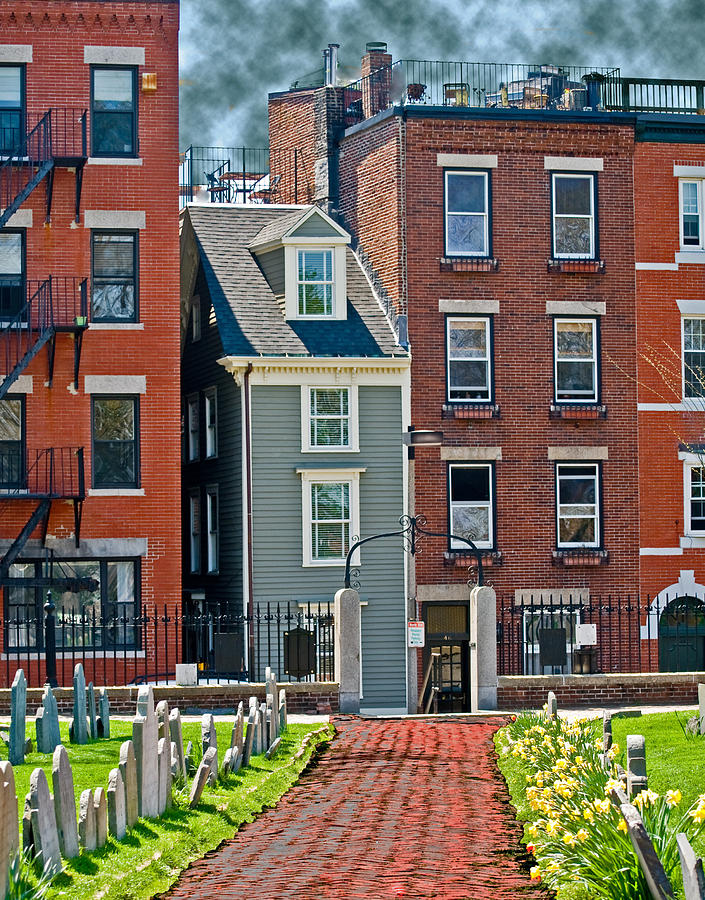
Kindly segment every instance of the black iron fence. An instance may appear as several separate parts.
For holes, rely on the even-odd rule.
[[[580,591],[573,596],[563,597],[560,602],[551,602],[551,594],[506,599],[498,604],[497,627],[498,672],[504,675],[581,674],[619,672],[658,672],[701,671],[705,669],[705,596],[660,594],[655,598],[631,596],[584,597]]]

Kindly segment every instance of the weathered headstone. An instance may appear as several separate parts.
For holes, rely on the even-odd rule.
[[[705,896],[705,878],[702,859],[696,856],[685,834],[680,832],[676,837],[681,867],[685,900],[703,900]]]
[[[280,732],[286,731],[287,726],[287,710],[286,691],[282,688],[279,692],[279,714]]]
[[[108,827],[107,816],[107,800],[105,791],[103,787],[98,787],[95,791],[94,798],[96,825],[96,845],[98,849],[102,847],[106,844]]]
[[[23,671],[20,667],[15,674],[11,688],[11,719],[9,741],[9,761],[14,766],[24,764],[26,733],[26,694],[27,690],[26,681]]]
[[[636,808],[631,803],[621,804],[620,809],[627,825],[627,831],[646,881],[651,897],[660,900],[668,900],[675,897],[673,889]]]
[[[75,667],[73,679],[73,716],[70,726],[70,738],[72,742],[80,745],[87,743],[88,738],[87,719],[87,711],[86,688],[85,677],[82,664],[78,663]]]
[[[265,759],[271,759],[275,755],[278,749],[281,742],[281,737],[277,737],[272,743],[265,753]]]
[[[553,691],[549,691],[547,701],[547,714],[549,718],[556,718],[558,713],[557,706],[557,699]]]
[[[137,714],[133,722],[133,740],[137,769],[139,812],[141,817],[154,817],[158,815],[158,790],[159,786],[158,769],[158,726],[154,706],[152,686],[140,686],[137,703]]]
[[[45,753],[53,753],[55,749],[61,742],[57,703],[52,689],[49,685],[45,685],[42,699],[42,703],[37,712],[35,720],[37,747],[37,751]]]
[[[202,751],[204,755],[209,748],[214,748],[216,752],[209,781],[212,786],[217,782],[218,772],[217,741],[217,734],[212,714],[205,714],[202,716],[201,727]]]
[[[611,715],[608,711],[603,711],[603,752],[605,753],[611,749],[613,736],[612,733],[612,722]]]
[[[62,867],[58,833],[53,803],[51,797],[46,776],[43,769],[35,768],[30,777],[30,790],[26,797],[23,821],[23,843],[25,848],[32,847],[33,856],[38,859],[42,868],[46,868],[53,874],[60,872]]]
[[[247,766],[253,753],[256,714],[256,710],[252,707],[250,707],[247,724],[247,727],[244,738],[243,761],[242,765]]]
[[[127,828],[125,788],[120,770],[114,767],[109,774],[107,797],[108,826],[109,834],[119,841],[125,836]]]
[[[230,770],[231,774],[236,773],[240,768],[242,764],[242,758],[243,760],[242,752],[236,748],[232,750],[232,754],[230,764]]]
[[[98,693],[98,713],[97,728],[99,737],[110,738],[110,708],[108,692],[106,688],[101,688]]]
[[[94,687],[92,682],[89,682],[86,691],[87,698],[88,720],[90,738],[95,741],[98,737],[97,718],[95,695]]]
[[[698,683],[698,705],[699,707],[698,714],[700,726],[700,733],[705,734],[705,683]]]
[[[279,735],[278,710],[278,693],[275,673],[268,667],[265,672],[266,684],[267,705],[271,707],[278,715],[271,720],[271,732],[268,738],[268,745],[272,743],[275,738]]]
[[[73,774],[65,747],[60,745],[54,750],[52,765],[52,779],[54,794],[54,807],[61,855],[67,860],[78,855],[79,850]]]
[[[87,789],[81,793],[79,801],[79,819],[78,823],[79,837],[79,842],[84,851],[89,852],[96,850],[96,811],[93,790]]]
[[[276,728],[275,721],[276,717],[274,711],[272,695],[267,694],[265,710],[265,749],[268,749],[276,738]]]
[[[238,750],[240,753],[242,752],[244,736],[244,709],[242,700],[238,705],[237,713],[232,735],[231,740],[231,747]]]
[[[207,749],[199,766],[193,781],[190,793],[189,802],[189,808],[195,808],[200,799],[205,786],[209,779],[212,770],[213,762],[217,760],[217,750],[212,747]]]
[[[627,755],[627,791],[631,800],[641,791],[647,789],[647,779],[645,749],[645,738],[641,735],[627,735],[626,741]]]
[[[169,734],[169,718],[170,714],[167,700],[160,700],[156,706],[156,713],[158,725],[158,739],[164,738],[168,738]]]
[[[259,720],[257,730],[257,737],[259,744],[258,754],[264,753],[266,749],[267,710],[266,703],[261,703],[259,707]]]
[[[182,727],[179,708],[175,708],[170,711],[169,718],[169,736],[171,741],[175,747],[179,767],[178,772],[183,779],[187,778],[187,772],[183,741]]]
[[[1,761],[0,766],[0,898],[5,896],[8,879],[8,867],[10,862],[14,857],[19,847],[18,808],[14,774],[11,764],[7,761]]]
[[[182,771],[180,762],[178,756],[176,743],[173,741],[170,742],[170,768],[173,782],[174,779],[178,780],[182,778]]]
[[[171,743],[165,738],[160,738],[158,742],[158,803],[159,815],[163,814],[165,810],[171,806],[171,769],[170,765],[171,747]]]
[[[196,769],[193,760],[193,746],[191,740],[187,744],[185,752],[185,763],[187,774],[189,777],[195,774]]]
[[[121,744],[119,766],[125,793],[125,801],[126,823],[128,828],[132,828],[138,819],[139,813],[136,760],[134,753],[133,741],[128,740]]]
[[[221,773],[224,777],[230,774],[234,751],[230,748],[227,748],[224,754],[221,766]]]

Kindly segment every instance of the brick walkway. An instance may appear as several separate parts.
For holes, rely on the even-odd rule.
[[[507,793],[494,761],[492,738],[497,720],[440,719],[428,720],[365,720],[337,718],[338,736],[315,764],[276,806],[240,830],[234,839],[188,868],[168,897],[178,900],[225,900],[256,897],[260,900],[301,900],[371,898],[443,898],[447,900],[532,900],[547,895],[531,884],[518,847],[521,828],[514,820]]]

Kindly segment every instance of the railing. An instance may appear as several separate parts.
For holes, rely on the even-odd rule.
[[[608,596],[584,598],[578,592],[564,602],[552,603],[550,596],[542,595],[527,598],[520,604],[512,597],[498,603],[497,628],[498,672],[505,675],[577,674],[622,672],[697,671],[705,670],[705,597],[672,595],[649,598]]]
[[[310,603],[305,605],[281,603],[255,605],[254,615],[185,614],[164,603],[124,615],[115,604],[101,608],[99,597],[76,590],[71,598],[70,584],[63,584],[54,594],[75,605],[55,612],[55,631],[57,679],[61,686],[71,686],[74,666],[80,661],[94,683],[115,685],[174,680],[176,663],[195,663],[200,683],[262,682],[266,666],[271,666],[280,681],[330,681],[334,679],[334,653],[333,604]],[[14,670],[21,665],[30,685],[42,686],[46,672],[44,622],[38,606],[14,608],[0,622],[4,645],[6,685],[11,683]],[[25,597],[32,588],[23,587],[20,579],[8,578],[4,593],[12,601],[16,593]],[[307,652],[292,658],[293,645]],[[37,597],[42,603],[46,594],[37,588]],[[250,648],[248,661],[245,648]]]
[[[29,452],[26,469],[23,464],[24,460],[21,446],[10,446],[8,441],[4,446],[0,445],[0,490],[2,490],[2,499],[24,499],[29,498],[66,499],[84,500],[85,496],[85,479],[84,452],[82,447],[54,447],[35,450]]]
[[[272,151],[266,148],[190,146],[180,157],[180,203],[183,208],[188,202],[203,203],[245,203],[252,204],[275,203],[305,203],[311,200],[308,173],[302,151],[296,149]]]
[[[79,160],[88,158],[88,111],[84,108],[54,107],[49,110],[51,125],[51,152],[53,157],[58,160]]]
[[[705,80],[648,79],[644,78],[621,78],[621,93],[618,106],[612,107],[626,111],[685,114],[705,114],[704,92]]]

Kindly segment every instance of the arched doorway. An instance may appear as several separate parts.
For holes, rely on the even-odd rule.
[[[658,633],[659,641],[659,670],[663,672],[698,671],[705,669],[705,605],[702,600],[691,596],[680,596],[669,602],[660,616]]]

